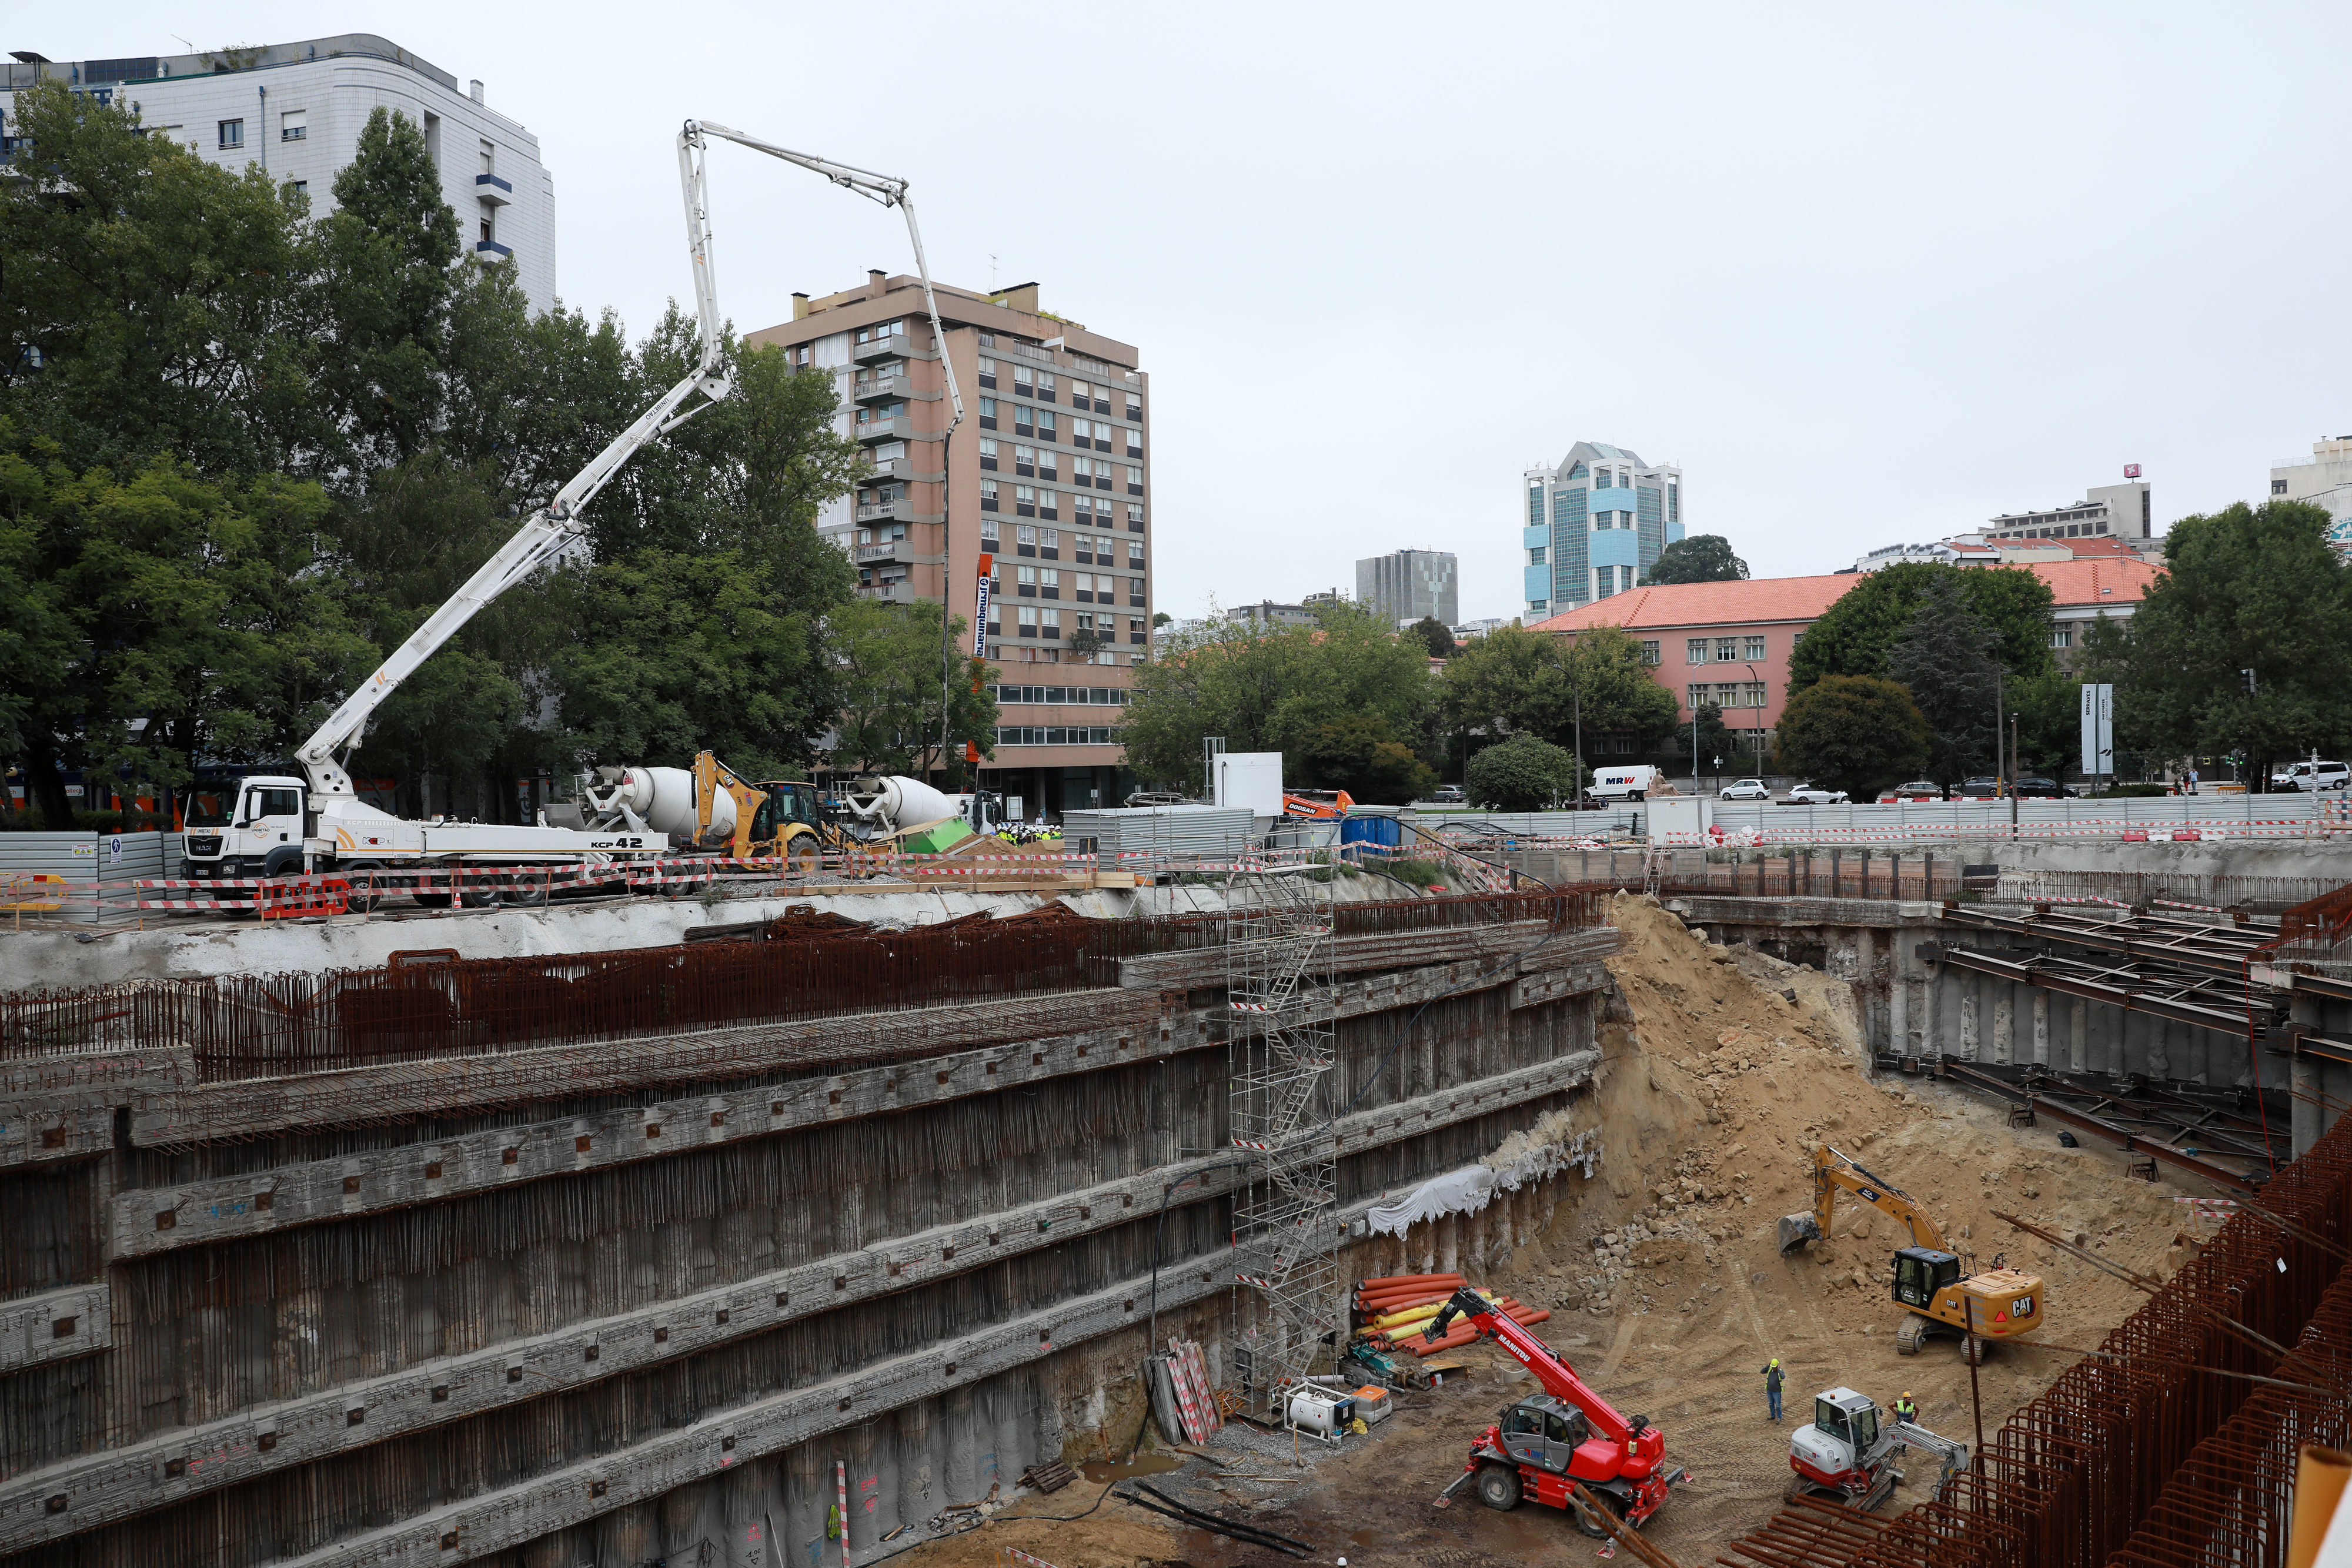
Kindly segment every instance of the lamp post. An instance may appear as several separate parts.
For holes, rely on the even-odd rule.
[[[1752,727],[1752,741],[1759,780],[1762,780],[1761,752],[1761,719],[1763,709],[1763,682],[1752,661],[1742,661],[1749,671],[1759,695],[1759,706],[1754,711],[1755,723]]]

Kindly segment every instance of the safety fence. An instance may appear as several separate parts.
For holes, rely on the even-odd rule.
[[[1822,1507],[1788,1509],[1717,1559],[1732,1568],[2096,1568],[2099,1564],[2211,1565],[2283,1563],[2294,1452],[2302,1440],[2341,1441],[2347,1431],[2346,1362],[2352,1359],[2352,1294],[2340,1274],[2352,1238],[2352,1116],[2262,1187],[2259,1205],[2244,1204],[2168,1279],[2137,1273],[2057,1229],[2020,1230],[2019,1244],[2070,1251],[2150,1292],[2147,1301],[2087,1354],[2023,1340],[2004,1343],[2000,1354],[2075,1357],[2046,1392],[2012,1416],[1942,1502],[1916,1507],[1875,1531],[1823,1531]]]
[[[215,1080],[606,1040],[852,1012],[897,1010],[1118,985],[1120,959],[1222,945],[1228,917],[1222,913],[1113,920],[1087,918],[1058,904],[1005,920],[982,915],[893,930],[803,909],[746,934],[761,937],[607,952],[467,960],[424,952],[381,968],[207,977],[0,995],[0,1060],[137,1046],[189,1048],[201,1077]],[[1338,904],[1334,920],[1341,938],[1544,919],[1558,928],[1597,925],[1606,918],[1602,891],[1592,888]]]

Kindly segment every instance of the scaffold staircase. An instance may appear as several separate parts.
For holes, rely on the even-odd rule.
[[[1263,1311],[1248,1339],[1249,1394],[1267,1399],[1310,1369],[1326,1335],[1340,1325],[1336,1142],[1329,1106],[1318,1101],[1336,1061],[1329,990],[1335,976],[1333,884],[1302,868],[1238,870],[1229,877],[1225,944],[1232,1143],[1248,1160],[1235,1201],[1236,1285],[1255,1291]]]

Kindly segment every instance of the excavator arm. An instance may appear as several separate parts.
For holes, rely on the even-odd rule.
[[[1424,1339],[1433,1343],[1443,1338],[1451,1321],[1460,1315],[1498,1341],[1534,1375],[1546,1392],[1574,1406],[1585,1415],[1597,1438],[1625,1445],[1640,1435],[1635,1427],[1579,1377],[1565,1358],[1537,1336],[1467,1287],[1459,1290],[1442,1306],[1423,1332]]]
[[[1784,1256],[1828,1235],[1832,1228],[1836,1193],[1842,1188],[1906,1227],[1911,1247],[1945,1250],[1939,1226],[1909,1196],[1826,1144],[1817,1145],[1811,1160],[1816,1198],[1811,1210],[1783,1216],[1779,1223],[1779,1249]]]

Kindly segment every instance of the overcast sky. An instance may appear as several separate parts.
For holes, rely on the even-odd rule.
[[[1684,466],[1688,529],[1726,534],[1759,576],[1834,571],[1865,549],[2065,501],[2143,463],[2159,522],[2262,494],[2271,461],[2352,429],[2345,356],[2349,8],[2341,5],[1380,6],[639,4],[347,5],[116,2],[16,14],[5,44],[68,60],[376,31],[486,90],[489,104],[535,131],[557,191],[560,291],[571,305],[618,310],[635,333],[688,286],[672,144],[689,115],[912,180],[936,278],[975,288],[1036,279],[1045,307],[1139,347],[1153,381],[1158,599],[1172,613],[1352,584],[1355,559],[1410,545],[1458,553],[1465,617],[1519,612],[1521,469],[1592,438]],[[898,220],[799,171],[724,145],[710,153],[722,306],[740,329],[788,319],[793,290],[824,293],[909,263]]]

